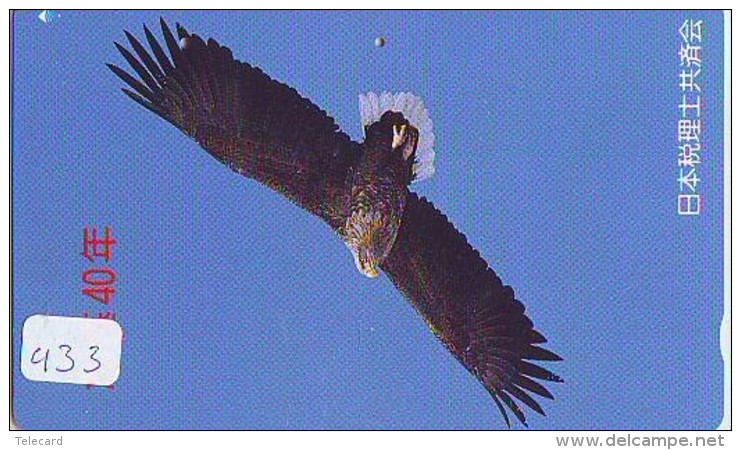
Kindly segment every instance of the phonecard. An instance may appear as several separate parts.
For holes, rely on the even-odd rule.
[[[33,429],[354,429],[706,430],[729,426],[730,313],[725,245],[729,222],[729,25],[722,11],[41,11],[12,14],[12,412],[19,428]]]

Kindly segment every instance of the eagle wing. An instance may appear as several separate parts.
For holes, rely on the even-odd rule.
[[[109,68],[129,86],[122,91],[137,102],[174,125],[197,142],[215,158],[236,172],[256,180],[279,192],[298,205],[321,217],[336,229],[342,225],[340,210],[349,173],[359,159],[360,145],[349,138],[328,115],[293,89],[272,79],[259,69],[234,59],[230,50],[211,39],[206,42],[177,24],[178,41],[162,19],[161,26],[169,57],[145,25],[144,31],[153,55],[127,31],[126,36],[135,54],[116,43],[118,49],[136,74],[138,79],[115,65],[108,64]]]
[[[466,368],[481,382],[494,399],[508,426],[510,422],[503,404],[527,427],[525,416],[515,399],[544,416],[542,409],[531,393],[552,399],[551,393],[536,380],[563,382],[560,377],[529,361],[534,360],[559,361],[561,357],[537,345],[547,342],[545,337],[534,329],[522,303],[516,299],[512,288],[503,285],[501,280],[440,211],[424,198],[409,193],[399,232],[393,248],[381,267],[395,285],[408,299],[433,332]]]

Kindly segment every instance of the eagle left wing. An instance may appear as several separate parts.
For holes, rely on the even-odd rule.
[[[349,172],[359,159],[361,146],[349,138],[328,115],[294,89],[272,79],[258,68],[234,59],[230,50],[211,39],[206,42],[177,24],[178,41],[164,21],[160,20],[161,28],[169,57],[146,26],[144,31],[152,53],[148,52],[136,38],[125,32],[134,53],[116,43],[117,48],[139,78],[112,64],[107,66],[129,86],[122,90],[136,102],[168,121],[197,142],[216,159],[242,175],[255,179],[280,193],[299,206],[319,216],[336,229],[343,223],[340,210]]]
[[[559,361],[561,357],[539,346],[547,340],[534,329],[522,303],[516,299],[512,288],[503,285],[501,280],[440,211],[424,198],[410,192],[395,243],[381,267],[395,285],[405,296],[434,333],[448,349],[484,386],[495,401],[508,426],[509,418],[503,404],[527,427],[525,416],[515,399],[544,416],[542,408],[530,393],[553,399],[551,393],[536,380],[563,382],[560,377],[529,361],[534,360]]]

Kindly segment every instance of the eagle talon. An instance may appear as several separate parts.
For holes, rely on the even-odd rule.
[[[406,129],[406,125],[396,126],[394,124],[392,128],[393,130],[392,149],[395,149],[402,145],[405,135]]]

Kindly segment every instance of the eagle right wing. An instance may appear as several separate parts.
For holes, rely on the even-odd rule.
[[[516,299],[512,288],[503,285],[501,280],[440,211],[424,198],[410,192],[396,240],[390,253],[381,266],[392,282],[405,296],[432,331],[454,355],[483,385],[494,399],[508,426],[510,422],[503,404],[526,426],[525,416],[515,399],[541,414],[545,413],[530,393],[553,399],[551,393],[536,380],[562,382],[560,377],[529,361],[534,360],[559,361],[561,357],[538,346],[547,340],[534,329],[522,303]]]
[[[210,38],[206,43],[197,35],[188,33],[181,25],[177,26],[178,42],[165,22],[161,19],[161,26],[169,57],[145,25],[144,30],[153,56],[127,31],[126,35],[136,56],[121,45],[115,44],[139,79],[111,63],[107,66],[129,86],[122,90],[135,101],[172,124],[196,141],[215,158],[236,172],[256,180],[279,192],[298,205],[321,217],[336,229],[342,225],[340,209],[349,172],[359,159],[360,145],[341,132],[333,119],[290,87],[273,80],[259,69],[233,59],[231,51]]]

